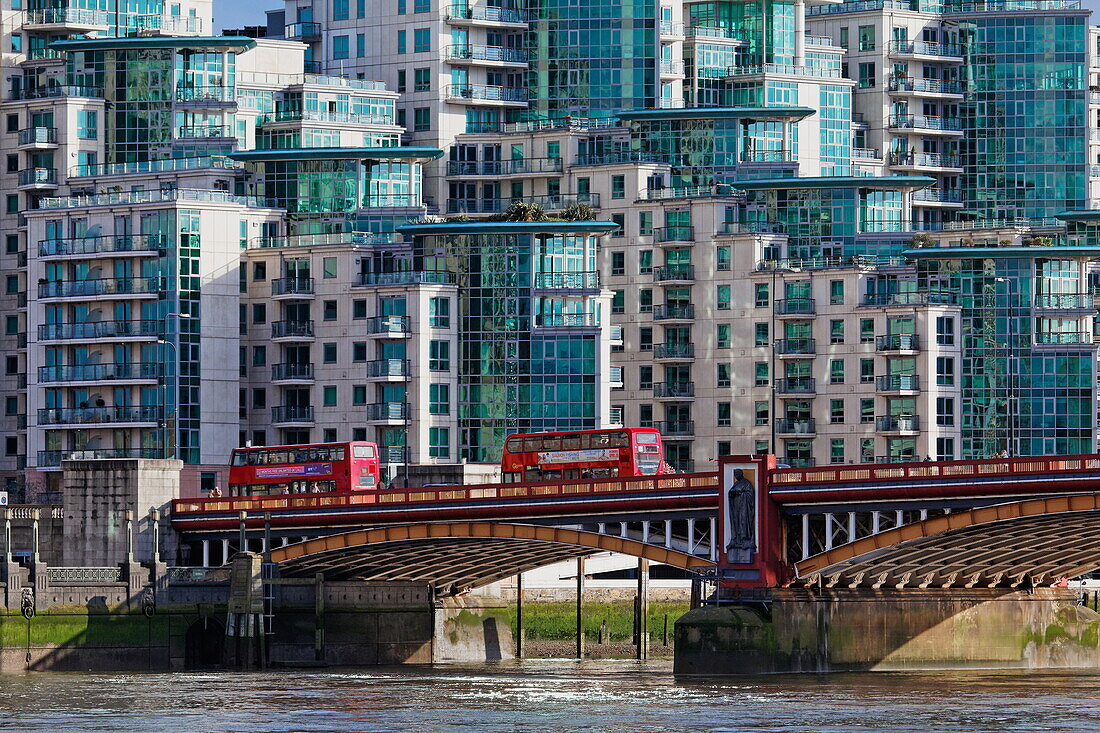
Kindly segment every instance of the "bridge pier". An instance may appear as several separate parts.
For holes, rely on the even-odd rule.
[[[771,590],[769,600],[703,606],[682,616],[675,625],[675,673],[687,675],[851,671],[943,670],[948,669],[1100,669],[1100,615],[1086,606],[1077,605],[1078,594],[1070,589],[1040,588],[1029,591],[991,588],[878,590],[870,589],[782,589]]]

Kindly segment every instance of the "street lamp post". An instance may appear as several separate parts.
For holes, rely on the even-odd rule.
[[[175,437],[176,429],[174,425],[172,432],[173,436],[171,454],[169,454],[168,405],[168,362],[163,360],[160,378],[162,412],[160,419],[162,442],[162,453],[164,458],[176,458],[178,449]],[[169,338],[168,319],[174,316],[177,320],[177,334],[179,330],[178,323],[181,319],[189,319],[190,315],[178,313],[167,313],[165,319],[166,328],[162,337],[157,339],[157,344],[171,347],[173,359],[171,363],[175,366],[175,370],[178,379],[179,372],[178,363],[179,354],[177,344]]]

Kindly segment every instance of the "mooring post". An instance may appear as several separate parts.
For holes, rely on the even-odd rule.
[[[515,653],[516,659],[522,659],[524,656],[525,637],[524,618],[524,594],[523,575],[522,572],[516,575],[516,626]]]
[[[248,552],[246,530],[247,512],[243,510],[239,512],[239,543],[238,552]]]
[[[271,561],[271,512],[264,512],[264,519],[263,552],[263,562],[268,565]]]
[[[583,622],[583,599],[584,583],[585,561],[584,557],[577,558],[576,601],[576,655],[578,659],[583,659],[585,655],[585,642]]]
[[[649,561],[641,557],[638,561],[637,594],[637,659],[644,660],[648,658],[649,645],[648,618]]]

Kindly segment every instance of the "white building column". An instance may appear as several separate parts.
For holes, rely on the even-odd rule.
[[[210,541],[208,540],[201,541],[202,561],[202,567],[210,567]]]
[[[805,22],[805,17],[806,11],[805,0],[795,0],[794,9],[794,66],[800,67],[805,65],[805,37],[806,33]]]

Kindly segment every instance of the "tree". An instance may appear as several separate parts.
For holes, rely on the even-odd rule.
[[[539,204],[527,202],[520,200],[514,200],[500,216],[498,220],[502,221],[521,222],[531,222],[546,221],[548,218],[544,210]]]
[[[595,217],[595,211],[588,203],[576,202],[571,204],[562,211],[562,219],[569,221],[592,221]]]

